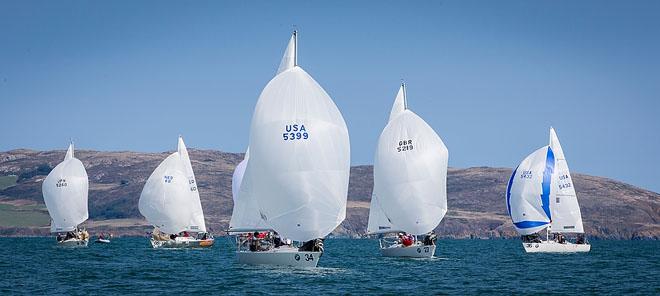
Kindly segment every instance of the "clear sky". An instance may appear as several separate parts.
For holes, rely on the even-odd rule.
[[[261,90],[274,75],[295,23],[299,31],[299,62],[331,95],[348,123],[353,164],[372,164],[377,139],[385,123],[402,77],[408,84],[408,106],[434,127],[449,149],[451,167],[489,166],[514,167],[531,151],[548,143],[548,127],[555,126],[572,171],[613,178],[660,192],[660,134],[660,1],[390,1],[282,1],[14,1],[0,0],[0,149],[64,149],[72,137],[79,149],[153,151],[175,150],[177,135],[182,134],[189,147],[241,152],[247,147],[251,114]]]

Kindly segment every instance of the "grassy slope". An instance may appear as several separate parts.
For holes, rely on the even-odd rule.
[[[12,175],[10,176],[0,176],[0,190],[2,190],[4,189],[15,185],[18,179],[18,176]]]
[[[46,209],[43,205],[27,205],[17,206],[9,204],[0,204],[0,227],[32,227],[49,225],[50,219]]]

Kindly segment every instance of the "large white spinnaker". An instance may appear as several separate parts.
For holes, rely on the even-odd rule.
[[[294,31],[277,74],[266,86],[259,97],[252,119],[250,134],[250,155],[238,198],[243,199],[245,194],[257,201],[260,216],[268,226],[283,236],[299,242],[324,237],[334,230],[345,218],[350,162],[349,136],[345,122],[336,105],[320,85],[296,63],[296,34]]]
[[[549,145],[554,153],[555,163],[555,167],[552,182],[550,207],[552,215],[551,232],[566,233],[584,233],[581,213],[575,190],[566,160],[558,138],[554,129],[550,127],[550,138]]]
[[[373,196],[378,198],[372,201],[370,212],[377,213],[369,217],[377,218],[383,214],[378,213],[379,207],[394,229],[417,235],[428,233],[436,228],[447,212],[446,182],[448,159],[448,151],[442,140],[426,122],[412,111],[407,109],[405,94],[405,84],[400,89],[390,114],[390,119],[380,136],[375,157],[374,170],[374,185]]]
[[[506,195],[507,208],[516,229],[521,235],[528,235],[539,231],[548,226],[552,217],[550,209],[551,189],[551,185],[555,162],[553,150],[548,146],[544,146],[526,157],[514,171],[508,183]]]
[[[188,181],[190,200],[190,221],[185,230],[193,232],[206,232],[206,225],[197,184],[194,174],[189,156],[184,142],[181,135],[178,140],[178,152],[182,161]]]
[[[174,234],[184,231],[189,227],[193,210],[189,180],[179,152],[174,152],[165,159],[155,170],[148,179],[139,198],[139,211],[147,220],[150,223],[165,233]]]
[[[234,205],[229,227],[229,232],[250,232],[256,230],[264,230],[269,228],[261,217],[257,201],[246,191],[241,192],[246,169],[249,161],[249,147],[242,161],[235,168],[232,178],[232,194]]]
[[[42,185],[42,192],[45,203],[51,218],[51,232],[63,232],[74,231],[78,225],[88,219],[88,177],[85,169],[81,161],[74,157],[74,145],[70,144],[63,162],[57,165],[47,176]]]

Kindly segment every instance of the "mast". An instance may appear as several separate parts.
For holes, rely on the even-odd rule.
[[[298,66],[297,59],[297,30],[295,30],[293,31],[294,45],[294,67],[297,66]]]
[[[402,81],[401,88],[402,86],[403,92],[403,96],[404,110],[407,110],[408,108],[407,104],[407,100],[406,87],[405,82]]]

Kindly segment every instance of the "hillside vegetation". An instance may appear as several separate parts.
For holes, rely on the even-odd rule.
[[[90,184],[89,203],[90,220],[86,225],[93,231],[112,231],[118,234],[142,235],[150,229],[138,211],[138,199],[145,181],[158,164],[170,153],[105,152],[79,150],[76,155],[84,164],[88,172]],[[660,194],[610,179],[573,173],[573,178],[578,194],[586,230],[590,237],[625,239],[648,238],[660,238]],[[448,214],[436,231],[442,236],[461,238],[517,237],[506,211],[504,193],[511,169],[503,168],[477,167],[464,169],[450,168],[448,176]],[[41,190],[41,183],[50,170],[63,160],[65,151],[12,150],[7,152],[0,152],[0,177],[0,202],[0,235],[27,235],[48,233],[48,216],[44,208]],[[221,234],[227,227],[233,204],[231,196],[231,178],[234,168],[242,159],[244,155],[210,150],[189,149],[190,156],[197,180],[207,224],[214,233]],[[334,235],[357,236],[363,235],[366,229],[373,178],[372,166],[355,166],[351,170],[348,198],[347,218],[336,231]]]

